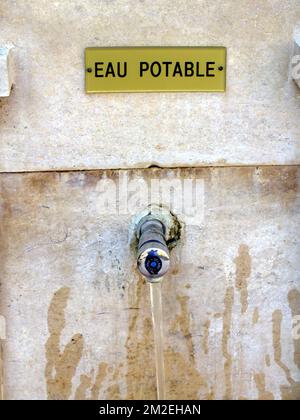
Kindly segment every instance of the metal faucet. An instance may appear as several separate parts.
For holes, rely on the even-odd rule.
[[[163,276],[165,275],[169,268],[170,262],[169,249],[166,242],[166,226],[157,218],[153,215],[149,214],[143,217],[138,224],[136,232],[138,240],[137,263],[138,268],[141,273],[146,279],[147,281],[152,283],[161,281]]]

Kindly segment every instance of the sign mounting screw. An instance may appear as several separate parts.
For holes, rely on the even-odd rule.
[[[92,68],[89,67],[85,70],[89,73],[93,72],[92,71]]]

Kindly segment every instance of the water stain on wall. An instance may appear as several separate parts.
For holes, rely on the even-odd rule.
[[[195,366],[189,363],[189,358],[185,352],[181,355],[176,353],[176,346],[166,348],[166,365],[170,366],[170,371],[167,380],[174,380],[174,389],[177,380],[177,389],[171,390],[169,394],[178,395],[181,397],[180,393],[178,392],[178,388],[182,388],[181,381],[182,379],[184,384],[186,382],[194,381],[195,385],[195,390],[190,390],[197,398],[199,395],[200,384],[199,381],[199,374],[201,376]],[[149,331],[149,335],[152,336],[152,330],[151,326],[149,330],[150,319],[148,317],[148,321],[144,321],[147,314],[141,315],[138,310],[133,309],[129,311],[129,325],[131,325],[131,331],[128,331],[128,336],[132,338],[127,340],[127,353],[129,353],[131,349],[135,349],[136,352],[138,347],[133,344],[133,339],[136,336],[141,343],[143,342],[143,336],[151,329],[151,334]],[[81,381],[82,385],[82,389],[78,392],[85,396],[89,391],[91,394],[91,389],[94,385],[94,375],[97,372],[97,365],[96,363],[95,370],[93,375],[89,375],[88,371],[86,376],[84,374]],[[145,338],[146,346],[149,345],[149,351],[150,355],[147,354],[145,357],[146,362],[150,360],[150,366],[153,366],[153,367],[147,376],[147,381],[150,376],[150,381],[154,382],[154,376],[153,369],[154,371],[153,353],[151,355],[152,349],[151,338],[148,337],[148,342]],[[53,381],[54,377],[55,378],[60,376],[56,374],[56,367],[53,369],[54,363],[53,359],[59,359],[59,357],[53,358],[51,355],[49,359],[47,356],[47,365],[49,361],[52,368],[47,370],[51,371],[50,379]],[[186,314],[187,320],[189,322],[190,315],[188,305],[188,299],[183,299],[182,303],[179,302],[180,310],[182,313],[183,307]],[[117,382],[119,377],[117,374],[113,374],[113,380],[107,389],[107,393],[109,394],[113,392],[112,388],[113,386],[117,393],[118,384]],[[223,336],[222,344],[226,341],[225,353],[223,349],[223,353],[225,360],[230,359],[229,346],[229,341],[224,338],[224,331]],[[108,381],[110,374],[107,372],[105,377],[102,381],[99,390],[100,394]],[[178,365],[181,369],[176,379],[177,371],[175,375],[172,363],[174,360],[178,360]],[[128,380],[133,377],[132,374],[134,370],[134,366],[135,362],[132,360],[128,370],[129,372],[128,376]],[[68,369],[64,369],[67,375],[63,382],[69,383],[73,381],[67,378],[69,374]],[[42,184],[35,183],[35,188],[42,190],[46,187]],[[187,341],[187,347],[193,348],[193,342],[188,338]],[[136,315],[142,319],[136,321],[135,326],[132,320]],[[139,369],[144,373],[144,364],[141,362],[139,362],[140,366]],[[228,315],[228,311],[225,310],[223,316],[223,324],[225,319]],[[184,337],[184,328],[181,329],[179,328],[180,333],[183,337],[184,340],[187,340]],[[144,294],[148,294],[148,290],[143,290],[142,292],[144,296]],[[49,389],[56,388],[50,383]],[[66,394],[69,395],[68,389],[69,385],[66,386],[67,390]],[[52,338],[52,342],[55,343],[58,341]],[[6,203],[7,211],[11,211]],[[57,398],[61,398],[65,395],[61,394]],[[133,298],[132,303],[133,308],[135,300]],[[192,366],[193,369],[191,371],[187,370]],[[76,349],[78,346],[78,341],[75,345]],[[182,325],[188,325],[188,322],[186,322]],[[139,360],[143,360],[143,357],[140,357]],[[189,333],[185,335],[189,338]],[[55,344],[57,350],[59,346]],[[188,355],[192,354],[189,350]],[[147,301],[142,301],[141,304],[142,304]],[[50,336],[54,334],[50,332]],[[183,359],[181,364],[180,359]],[[174,311],[175,315],[176,317],[176,311]],[[138,388],[139,384],[135,387]],[[58,350],[55,352],[58,354]],[[229,367],[230,365],[229,361],[228,363]],[[47,389],[48,387],[48,381],[47,383]],[[57,394],[54,391],[53,394]],[[229,380],[231,377],[230,373]],[[143,288],[147,286],[143,286]],[[63,350],[61,353],[63,354]],[[130,357],[129,355],[126,357]],[[69,362],[67,359],[67,363]],[[230,326],[229,331],[230,333]],[[174,300],[175,303],[175,297]],[[80,345],[80,339],[79,342]],[[74,383],[74,377],[73,380]]]
[[[290,385],[284,385],[280,387],[281,391],[282,399],[285,400],[300,400],[300,383],[293,380],[290,370],[287,365],[283,363],[282,358],[281,335],[281,330],[282,318],[283,318],[281,310],[275,310],[272,316],[273,330],[272,328],[273,334],[273,343],[274,359],[276,363],[283,371],[289,384]]]
[[[293,318],[297,316],[300,316],[300,291],[297,289],[292,289],[288,294],[288,300],[292,315]],[[293,340],[294,346],[294,361],[295,363],[298,367],[300,370],[300,339],[298,338]]]
[[[267,367],[270,367],[271,365],[270,355],[268,353],[265,357],[265,363]]]
[[[3,377],[4,373],[3,364],[3,348],[2,341],[0,338],[0,400],[3,400],[4,398],[4,388]]]
[[[299,185],[299,168],[296,166],[289,166],[280,168],[280,173],[277,167],[268,166],[264,167],[263,166],[259,168],[261,193],[266,196],[272,197],[272,201],[276,196],[276,199],[280,201],[282,206],[287,207],[291,206],[298,199]]]
[[[126,342],[126,362],[127,370],[125,376],[127,388],[126,399],[156,399],[156,393],[155,368],[152,323],[150,318],[143,315],[141,308],[149,305],[148,295],[144,289],[148,285],[141,279],[129,287],[129,319],[128,336]],[[48,324],[50,336],[46,345],[47,364],[46,369],[47,390],[49,399],[69,399],[72,392],[72,381],[82,355],[83,345],[82,335],[76,334],[61,354],[59,347],[62,332],[65,326],[65,318],[64,314],[70,292],[69,288],[62,288],[55,293],[49,308]],[[182,339],[186,342],[188,357],[186,357],[169,346],[165,352],[166,378],[166,385],[170,398],[179,399],[199,398],[199,389],[206,386],[195,365],[195,358],[189,322],[188,298],[181,295],[178,299],[180,306],[180,312],[177,317],[176,324],[181,334]],[[106,363],[100,362],[94,382],[93,380],[94,372],[80,375],[80,383],[75,392],[75,399],[98,399],[101,392],[111,399],[121,398],[119,382],[121,374],[120,369],[123,363],[113,368]],[[105,390],[103,387],[107,380],[109,385]],[[110,376],[109,371],[114,373]]]
[[[238,255],[234,261],[236,265],[236,287],[240,293],[241,309],[241,313],[246,313],[248,306],[248,279],[251,273],[251,257],[249,253],[249,247],[242,243],[239,247]]]
[[[107,399],[120,399],[120,389],[117,381],[119,376],[119,370],[117,367],[114,372],[106,362],[100,362],[98,368],[94,383],[91,378],[94,376],[94,370],[88,375],[80,375],[80,383],[75,393],[75,400],[99,400],[99,398],[104,398],[100,391],[106,392],[103,388],[104,382],[107,377],[114,383],[106,389],[107,395]],[[113,372],[113,376],[109,375],[109,370]]]
[[[70,398],[72,393],[72,382],[83,353],[83,336],[80,334],[75,334],[62,352],[60,350],[60,342],[62,333],[65,326],[65,310],[70,292],[70,288],[64,287],[55,292],[50,304],[48,312],[48,327],[50,335],[46,345],[46,356],[47,362],[45,371],[48,399],[52,399],[66,400]],[[102,362],[99,364],[94,383],[92,380],[94,374],[93,370],[89,375],[83,373],[80,377],[80,383],[75,392],[75,399],[80,400],[87,399],[89,394],[89,399],[97,400],[102,386],[106,376],[108,367],[107,363]]]
[[[274,359],[277,364],[284,372],[287,379],[291,384],[292,380],[291,375],[289,368],[282,362],[281,357],[282,359],[281,337],[281,325],[283,316],[282,315],[282,311],[280,310],[275,310],[273,313],[272,317],[273,327],[273,341]]]
[[[223,356],[225,360],[224,365],[225,388],[224,399],[227,400],[232,400],[232,356],[229,349],[229,341],[231,330],[232,315],[234,299],[234,287],[228,287],[225,294],[224,301],[224,307],[225,307],[223,315],[223,323],[222,346],[222,350]]]
[[[254,374],[254,378],[256,386],[258,390],[258,399],[261,400],[274,400],[274,395],[266,390],[265,379],[265,374],[262,372]]]
[[[111,380],[111,384],[107,389],[106,394],[106,398],[109,400],[116,400],[121,399],[121,392],[119,383],[118,383],[120,375],[120,369],[122,366],[122,364],[121,364],[117,366],[113,372],[112,378]]]
[[[195,363],[189,363],[189,362],[182,353],[180,353],[169,346],[164,354],[165,356],[166,386],[166,393],[167,399],[180,400],[188,400],[190,399],[195,400],[199,399],[199,392],[202,387],[206,388],[206,384],[199,372],[195,366]]]
[[[149,287],[142,278],[138,281],[130,285],[128,296],[129,306],[135,310],[130,311],[129,321],[128,336],[126,341],[127,361],[127,369],[126,376],[127,392],[126,399],[156,399],[156,381],[153,338],[152,323],[150,318],[142,314],[140,308],[146,308],[146,313],[150,313],[149,291],[144,289]],[[198,399],[200,390],[207,392],[207,386],[201,375],[196,367],[196,363],[190,323],[189,298],[186,296],[177,296],[177,302],[179,303],[180,311],[175,317],[173,324],[170,329],[170,333],[175,333],[179,340],[183,340],[187,348],[187,352],[183,354],[176,350],[170,345],[166,347],[164,354],[165,365],[166,391],[167,398],[174,399]]]
[[[256,325],[258,323],[259,319],[259,311],[257,307],[256,307],[253,312],[252,323],[254,325]]]
[[[166,384],[166,393],[168,399],[180,399],[184,400],[193,399],[199,399],[199,392],[201,391],[212,398],[206,382],[197,368],[193,340],[191,332],[189,304],[189,296],[177,296],[177,301],[179,302],[180,312],[175,317],[173,324],[170,329],[170,332],[177,335],[178,339],[183,340],[185,344],[187,351],[186,353],[180,353],[170,346],[169,345],[164,354],[165,358]]]
[[[211,322],[209,319],[205,321],[203,328],[203,338],[202,345],[204,353],[207,355],[209,350],[209,344],[208,346],[209,338],[209,333]]]
[[[126,399],[156,399],[156,391],[155,372],[153,339],[151,319],[147,318],[141,316],[140,309],[149,304],[146,300],[148,290],[144,290],[147,286],[141,277],[137,282],[130,284],[128,292],[128,300],[130,309],[128,332],[127,340],[125,345],[127,353],[127,367],[126,378],[127,390]]]
[[[66,346],[63,351],[60,351],[60,341],[62,332],[65,326],[65,310],[69,296],[70,288],[64,287],[57,291],[54,295],[48,310],[48,328],[50,335],[46,344],[46,365],[45,372],[48,400],[59,399],[66,400],[70,398],[72,390],[72,381],[83,352],[83,338],[81,334],[75,334]]]
[[[95,381],[91,389],[91,399],[94,400],[98,400],[100,391],[105,378],[107,373],[108,364],[104,362],[101,362],[98,367],[98,370],[96,376]]]
[[[86,398],[87,393],[90,388],[92,384],[91,376],[87,375],[86,374],[82,374],[80,377],[80,383],[75,393],[75,400],[85,400]],[[92,375],[93,372],[91,372],[91,375]]]
[[[130,285],[128,294],[129,308],[129,324],[126,345],[127,358],[126,362],[127,370],[125,377],[127,386],[126,399],[136,399],[141,398],[155,399],[156,395],[154,353],[152,327],[150,318],[141,313],[141,309],[149,305],[148,295],[144,289],[148,285],[142,279]],[[63,287],[55,293],[49,307],[48,316],[48,325],[50,336],[46,344],[46,351],[47,363],[45,371],[47,384],[48,399],[69,399],[72,392],[72,382],[82,355],[83,347],[83,339],[81,334],[74,335],[63,351],[60,351],[60,342],[62,333],[65,326],[65,310],[70,292],[69,288]],[[198,399],[200,390],[206,390],[206,399],[213,399],[215,394],[213,389],[209,390],[206,382],[196,367],[195,351],[192,338],[190,321],[189,300],[188,296],[177,296],[180,310],[176,317],[170,330],[178,335],[184,342],[187,350],[186,354],[179,352],[169,345],[165,352],[166,381],[167,397],[171,399]],[[121,364],[112,368],[106,363],[100,362],[94,381],[94,373],[80,375],[80,383],[75,393],[75,399],[99,399],[101,391],[106,392],[107,398],[116,399],[121,397],[119,382],[121,375]],[[222,345],[224,364],[225,392],[224,399],[232,399],[232,357],[229,347],[234,299],[234,287],[227,287],[224,299]],[[298,399],[300,395],[299,383],[294,381],[287,366],[282,362],[281,353],[281,330],[282,312],[278,310],[273,312],[273,335],[274,359],[277,364],[285,373],[289,386],[281,386],[282,399]],[[266,390],[264,373],[260,372],[255,374],[254,378],[259,394],[259,399],[274,399],[274,395]],[[288,296],[292,312],[298,311],[298,291],[291,291]],[[206,354],[208,353],[208,339],[210,322],[208,319],[204,326],[203,347]],[[248,260],[248,250],[240,246],[237,267],[241,264],[239,259],[243,255]],[[250,268],[244,269],[237,268],[238,275],[248,277],[250,273]],[[104,391],[103,386],[107,379],[110,385]],[[254,312],[253,319],[258,320],[258,310]],[[266,355],[266,364],[270,364],[270,359]],[[245,265],[249,268],[249,262]]]
[[[188,303],[189,299],[188,296],[177,296],[177,300],[180,306],[180,313],[176,315],[173,324],[170,329],[171,333],[175,333],[178,331],[181,335],[185,341],[187,347],[189,360],[193,361],[195,359],[194,348],[193,342],[192,335],[190,331],[190,316],[188,308]]]

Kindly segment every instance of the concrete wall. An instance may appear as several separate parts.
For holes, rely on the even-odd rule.
[[[119,172],[9,174],[0,176],[2,194],[1,211],[1,312],[6,318],[8,327],[4,358],[6,394],[8,398],[155,398],[155,381],[153,345],[148,286],[136,273],[134,253],[129,245],[130,214],[115,215],[112,207],[109,214],[98,215],[101,204],[107,197],[101,185],[103,178],[118,183]],[[172,253],[172,267],[163,284],[163,298],[167,392],[168,398],[225,398],[300,399],[300,377],[299,340],[293,340],[292,329],[293,319],[299,312],[300,295],[299,286],[299,230],[300,214],[299,185],[300,171],[294,167],[280,168],[235,168],[184,170],[149,170],[129,172],[130,180],[173,179],[183,180],[191,177],[204,183],[204,213],[200,215],[200,225],[183,227],[181,240]]]
[[[172,267],[163,284],[166,379],[167,398],[238,399],[300,399],[300,353],[297,320],[300,314],[299,246],[299,140],[300,92],[289,72],[293,43],[293,28],[300,19],[299,0],[233,0],[229,1],[133,0],[16,1],[0,0],[0,46],[12,47],[15,64],[15,85],[9,97],[0,99],[0,312],[7,321],[7,337],[3,342],[5,396],[9,399],[155,398],[155,373],[148,287],[136,272],[133,248],[129,238],[132,215],[153,201],[144,194],[153,179],[175,183],[174,210],[183,224],[182,236],[172,255]],[[113,45],[222,45],[228,48],[228,78],[226,94],[176,93],[88,95],[84,93],[84,47]],[[188,215],[181,205],[192,202],[183,197],[184,180],[195,182],[196,214]],[[120,186],[124,177],[138,189],[128,197]],[[154,164],[175,169],[146,169]],[[163,193],[163,204],[170,205]]]
[[[19,1],[1,0],[0,7],[1,30],[0,44],[15,45],[16,83],[12,98],[1,101],[1,113],[0,170],[5,171],[145,167],[155,163],[164,166],[179,166],[255,164],[299,164],[299,89],[288,74],[293,47],[293,29],[300,16],[300,3],[296,0],[187,0],[161,0],[147,1],[125,0],[105,1],[93,0],[57,1],[37,0]],[[84,48],[88,46],[115,46],[154,45],[221,45],[228,48],[228,77],[226,94],[145,94],[85,95],[84,90]]]

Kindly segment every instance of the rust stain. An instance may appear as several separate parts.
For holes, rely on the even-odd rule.
[[[210,320],[207,320],[204,324],[203,340],[202,344],[204,353],[207,354],[208,354],[209,348],[208,343],[209,337],[209,333],[211,322]]]
[[[248,279],[251,273],[251,257],[249,253],[249,247],[242,243],[239,247],[238,256],[234,260],[236,267],[236,287],[240,293],[241,309],[241,313],[246,313],[248,306]]]
[[[57,291],[54,295],[48,310],[48,328],[50,335],[46,344],[46,365],[45,372],[48,400],[59,399],[67,400],[71,396],[72,388],[72,380],[76,372],[77,367],[82,356],[83,348],[83,338],[81,334],[75,334],[61,353],[60,348],[60,340],[62,332],[65,326],[65,310],[69,296],[70,288],[64,287]]]
[[[223,325],[222,344],[222,348],[223,356],[225,359],[224,365],[225,387],[224,400],[232,400],[232,358],[231,354],[229,350],[229,341],[231,330],[232,314],[234,299],[234,287],[228,287],[225,294],[224,303],[225,307],[223,315]]]
[[[292,289],[288,294],[288,300],[291,311],[293,317],[299,316],[300,314],[300,291],[297,289]],[[293,340],[294,346],[294,361],[298,368],[300,369],[300,339],[295,339]]]
[[[273,331],[273,341],[274,359],[278,366],[282,369],[285,374],[286,378],[290,385],[284,385],[280,387],[281,391],[282,399],[285,400],[300,400],[300,382],[294,381],[291,375],[290,370],[282,361],[281,334],[282,312],[279,310],[275,310],[272,315]]]
[[[253,312],[252,323],[254,325],[258,323],[259,319],[259,309],[256,307]]]
[[[265,374],[262,372],[254,374],[254,378],[256,386],[258,390],[258,399],[261,400],[274,400],[274,395],[270,392],[266,391],[265,378]]]

